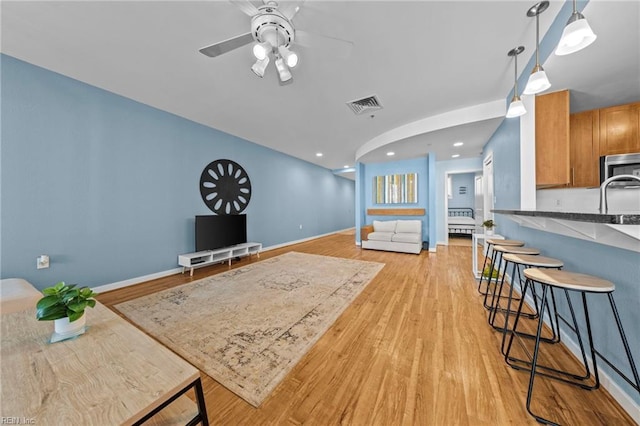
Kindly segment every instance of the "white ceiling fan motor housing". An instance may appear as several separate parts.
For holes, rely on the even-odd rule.
[[[260,12],[251,18],[252,37],[259,43],[265,42],[269,42],[275,50],[280,46],[288,47],[295,41],[295,31],[291,22],[275,7],[271,5],[266,5],[258,8]]]

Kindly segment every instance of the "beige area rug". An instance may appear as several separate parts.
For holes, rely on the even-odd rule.
[[[261,403],[383,267],[382,263],[370,262],[291,252],[280,256],[116,305],[119,311],[150,334],[230,390],[257,408]]]

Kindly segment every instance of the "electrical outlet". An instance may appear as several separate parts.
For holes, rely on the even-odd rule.
[[[300,231],[301,230],[303,229],[303,225],[301,223],[299,226]]]
[[[37,269],[40,269],[49,268],[50,260],[48,255],[41,255],[37,257],[37,259],[36,263]]]

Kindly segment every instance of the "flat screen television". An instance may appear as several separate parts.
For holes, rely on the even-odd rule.
[[[195,235],[196,251],[214,250],[220,248],[227,247],[247,242],[246,223],[246,214],[239,215],[210,215],[196,216],[195,225]]]

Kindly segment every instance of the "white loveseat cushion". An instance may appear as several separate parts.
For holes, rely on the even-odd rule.
[[[423,223],[419,220],[401,220],[397,222],[395,232],[398,233],[414,233],[421,234],[421,225]]]
[[[373,222],[373,226],[374,232],[392,233],[397,232],[396,229],[396,225],[397,221],[393,220],[394,221],[380,221],[374,220]],[[371,239],[370,236],[369,239]]]
[[[375,241],[386,241],[390,242],[395,234],[392,232],[373,232],[368,234],[368,240]]]
[[[397,242],[412,243],[421,244],[421,234],[413,233],[394,233],[391,240],[393,242]]]

